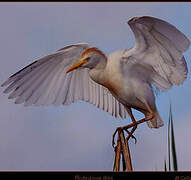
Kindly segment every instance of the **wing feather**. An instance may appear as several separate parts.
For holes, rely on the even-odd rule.
[[[112,95],[110,94],[108,94],[108,114],[109,112],[112,116],[113,114],[113,106],[112,108],[113,104],[112,99]]]
[[[101,86],[99,86],[99,99],[100,97],[99,101],[100,103],[99,104],[99,108],[102,109],[103,109],[104,106],[103,101],[103,96],[104,98],[103,94],[104,88]]]
[[[106,90],[104,92],[104,111],[108,112],[108,94]]]
[[[67,85],[69,86],[67,95],[65,101],[63,103],[64,105],[68,105],[74,102],[74,97],[75,93],[74,95],[75,89],[75,81],[76,73],[74,72],[73,74],[72,72],[72,76],[69,84]]]
[[[94,84],[92,80],[91,83],[92,81],[92,88],[93,92],[92,90],[93,103],[91,104],[95,105],[96,103],[96,91],[95,82]]]
[[[65,104],[65,102],[67,98],[69,89],[69,85],[71,81],[72,75],[72,73],[70,74],[67,76],[66,75],[66,79],[65,79],[61,89],[60,94],[58,97],[60,104],[59,102],[59,106],[61,104]]]
[[[89,76],[87,70],[88,69],[84,69],[80,70],[84,72],[82,72],[82,79],[84,84],[83,93],[84,101],[89,101],[90,99],[90,95],[89,80]]]
[[[51,68],[50,66],[47,70],[48,65],[47,67],[45,66],[46,67],[40,70],[35,73],[28,74],[18,81],[18,85],[16,82],[15,88],[16,87],[14,91],[10,94],[8,98],[11,99],[17,97],[15,96],[20,96],[22,93],[23,92],[30,87],[32,83],[36,80],[36,82],[37,82],[46,77],[46,73],[47,74],[50,72]],[[42,72],[45,71],[44,73]]]
[[[32,105],[35,101],[37,97],[38,96],[35,96],[37,92],[37,91],[41,89],[40,95],[41,94],[43,93],[44,97],[49,91],[50,87],[49,80],[51,80],[53,77],[53,73],[51,74],[52,69],[48,71],[46,72],[48,73],[46,73],[41,76],[35,81],[34,82],[34,83],[29,84],[29,88],[25,88],[26,90],[30,92],[30,94],[29,95],[25,97],[24,95],[20,96],[23,97],[26,101],[25,107],[27,105]],[[43,90],[45,90],[40,88],[42,87],[46,87],[46,91],[44,93]],[[46,102],[48,102],[48,99],[46,99]],[[30,85],[32,84],[32,86]]]
[[[119,114],[119,108],[118,101],[114,98],[113,98],[115,102],[115,108],[116,116],[120,115]]]
[[[96,90],[96,101],[95,106],[99,108],[99,102],[100,104],[99,100],[100,96],[99,86],[97,85],[95,86]]]
[[[93,90],[92,81],[89,77],[89,94],[90,92],[89,101],[92,105],[93,103]]]
[[[115,117],[117,117],[116,111],[115,107],[116,109],[115,105],[116,107],[115,100],[111,95],[112,110],[112,115]]]
[[[40,66],[35,69],[32,71],[27,71],[29,72],[25,74],[21,73],[22,74],[24,75],[19,75],[19,74],[14,76],[14,75],[12,76],[4,83],[1,85],[4,86],[10,84],[4,91],[4,93],[8,93],[15,89],[25,82],[27,81],[38,72],[38,73],[42,72],[43,73],[44,69],[45,71],[47,67],[50,67],[50,64],[45,64],[44,66]],[[11,84],[9,83],[14,82]],[[42,68],[43,70],[41,70]]]

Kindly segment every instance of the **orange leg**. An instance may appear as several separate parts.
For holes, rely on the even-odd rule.
[[[133,123],[135,124],[130,132],[128,132],[128,137],[127,135],[126,141],[128,141],[130,137],[134,138],[135,140],[135,145],[137,141],[136,139],[133,135],[133,134],[137,127],[136,121],[133,115],[131,108],[127,108],[127,111],[129,115],[130,116]],[[127,131],[127,129],[123,129],[126,131]]]

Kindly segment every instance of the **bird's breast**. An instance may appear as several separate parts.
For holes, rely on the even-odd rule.
[[[113,94],[118,97],[120,97],[123,93],[125,87],[124,85],[122,75],[121,77],[120,73],[118,73],[112,72],[114,73],[108,73],[107,76],[106,80],[104,81],[103,86],[104,86]]]
[[[102,85],[106,87],[109,91],[117,97],[120,97],[123,93],[125,90],[124,80],[123,76],[121,72],[120,65],[120,61],[114,57],[115,58],[111,58],[109,62],[108,60],[107,66],[104,72],[103,80]]]
[[[111,81],[106,81],[103,85],[107,88],[114,94],[117,96],[119,95],[119,88],[120,88],[118,83],[117,87],[116,84]]]

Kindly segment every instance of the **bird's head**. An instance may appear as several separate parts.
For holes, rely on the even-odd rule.
[[[87,68],[92,69],[96,67],[104,68],[102,67],[105,66],[107,58],[106,57],[99,49],[92,47],[94,48],[90,48],[84,51],[81,56],[80,60],[71,67],[68,69],[67,69],[66,73],[67,73],[81,67],[82,68]]]

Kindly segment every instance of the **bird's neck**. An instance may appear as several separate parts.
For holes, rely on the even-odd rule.
[[[106,61],[104,64],[103,62],[98,64],[97,64],[95,68],[91,69],[89,72],[89,74],[92,80],[94,80],[96,83],[101,84],[105,81],[105,78],[104,73],[105,75],[104,71],[106,66]]]
[[[91,69],[89,72],[89,74],[92,80],[94,80],[96,83],[101,84],[102,84],[104,77],[104,69],[99,69],[93,68],[95,69]]]

